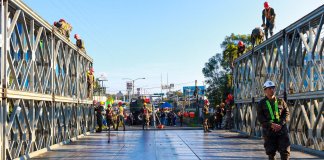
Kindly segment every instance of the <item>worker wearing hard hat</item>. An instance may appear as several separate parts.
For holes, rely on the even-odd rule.
[[[146,102],[145,104],[144,102],[142,111],[143,119],[143,131],[146,126],[146,129],[149,129],[150,117],[150,109],[148,108]]]
[[[204,107],[202,111],[203,113],[203,120],[204,118],[203,124],[204,132],[211,132],[209,129],[208,125],[209,111],[209,103],[208,99],[205,99],[204,102]]]
[[[113,109],[110,104],[107,105],[106,114],[107,126],[110,131],[110,126],[113,125],[114,125],[113,122]]]
[[[117,118],[120,118],[118,119],[119,121],[117,122],[121,122],[123,126],[123,130],[125,131],[125,127],[124,114],[124,109],[122,105],[124,103],[120,102],[118,104],[118,114]],[[118,131],[118,128],[120,124],[121,123],[117,123],[116,131],[117,129]]]
[[[288,135],[288,130],[286,124],[289,119],[289,110],[286,103],[283,99],[278,99],[275,95],[275,83],[269,80],[264,83],[263,87],[265,96],[259,103],[257,109],[257,114],[258,120],[262,126],[262,130],[264,141],[264,145],[266,153],[269,157],[269,159],[274,159],[277,151],[280,153],[281,159],[289,159],[290,153],[290,141]]]
[[[273,34],[273,30],[275,22],[275,17],[276,15],[273,8],[269,6],[269,3],[268,2],[264,2],[264,10],[262,12],[262,18],[263,24],[262,22],[262,27],[264,27],[266,39],[268,39],[268,33],[270,30],[270,36],[274,35]]]
[[[86,53],[85,49],[84,42],[77,33],[76,35],[75,33],[74,37],[76,40],[76,45],[82,52]]]
[[[97,121],[98,129],[97,128],[96,132],[100,132],[102,131],[103,119],[102,112],[104,111],[104,107],[105,103],[104,101],[101,101],[100,104],[95,110],[97,112],[96,117],[97,117]]]

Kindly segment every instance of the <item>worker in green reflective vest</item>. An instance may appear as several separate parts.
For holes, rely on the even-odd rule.
[[[289,159],[290,153],[290,141],[288,135],[288,130],[286,124],[289,119],[289,110],[284,100],[276,98],[275,93],[275,85],[273,81],[267,80],[263,86],[264,92],[266,96],[259,103],[257,109],[257,114],[258,120],[262,126],[262,132],[264,140],[264,145],[266,153],[269,157],[270,160],[274,159],[277,151],[280,153],[281,159]]]

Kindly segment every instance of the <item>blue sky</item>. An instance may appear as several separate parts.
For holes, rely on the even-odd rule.
[[[136,81],[135,87],[147,88],[146,93],[160,92],[161,74],[163,83],[166,84],[168,74],[168,82],[176,84],[174,89],[180,89],[184,86],[194,85],[194,81],[198,79],[198,85],[203,85],[204,76],[201,71],[208,59],[221,51],[220,45],[224,38],[232,33],[239,34],[249,34],[254,27],[262,25],[261,15],[264,1],[258,0],[247,0],[243,1],[233,0],[138,0],[50,0],[44,1],[36,0],[22,0],[32,9],[51,24],[61,18],[67,20],[73,27],[72,35],[77,32],[85,42],[87,52],[94,60],[95,75],[107,74],[108,82],[108,93],[115,93],[126,90],[126,81],[122,78],[129,78],[134,79],[142,77],[147,79]],[[277,15],[275,33],[281,30],[323,4],[324,0],[272,0],[268,3],[274,8]]]

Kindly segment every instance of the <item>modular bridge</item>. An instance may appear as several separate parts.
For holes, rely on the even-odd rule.
[[[261,127],[256,118],[256,110],[257,104],[264,96],[263,90],[262,86],[266,80],[271,80],[277,84],[276,95],[287,100],[290,111],[290,121],[288,124],[290,138],[295,147],[308,148],[323,151],[324,149],[324,92],[324,33],[323,29],[324,15],[324,4],[315,10],[279,32],[270,38],[235,60],[234,78],[234,94],[235,99],[234,120],[236,129],[250,134],[254,136],[261,136]]]
[[[22,157],[28,157],[33,153],[47,150],[49,147],[64,143],[94,130],[95,126],[94,111],[92,105],[92,99],[87,99],[87,92],[86,73],[93,61],[88,55],[82,52],[48,23],[19,0],[1,0],[0,43],[1,50],[0,73],[1,82],[0,137],[0,159],[12,159]],[[277,96],[287,99],[291,114],[291,120],[289,124],[290,137],[295,147],[308,148],[319,150],[324,150],[323,138],[324,132],[323,124],[324,80],[323,76],[324,68],[323,55],[324,41],[323,36],[324,6],[321,6],[295,23],[282,30],[266,41],[235,60],[234,78],[235,92],[234,127],[253,136],[261,136],[260,126],[256,120],[256,109],[257,103],[263,96],[262,84],[268,79],[278,83]]]
[[[26,155],[36,151],[41,150],[53,145],[69,141],[69,140],[94,129],[94,112],[91,99],[87,99],[87,90],[86,73],[92,65],[93,59],[86,54],[82,52],[72,43],[66,38],[58,32],[52,26],[19,0],[1,0],[1,27],[0,31],[1,35],[0,43],[1,51],[1,86],[0,133],[0,159],[12,159]]]

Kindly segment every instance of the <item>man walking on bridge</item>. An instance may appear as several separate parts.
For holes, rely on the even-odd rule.
[[[264,4],[264,8],[265,8],[262,12],[262,20],[263,22],[262,27],[264,27],[266,39],[268,39],[268,31],[270,31],[270,36],[274,35],[273,34],[273,30],[275,21],[275,17],[276,15],[273,8],[269,6],[268,2],[265,2]],[[265,24],[265,20],[266,18],[266,22]]]
[[[286,124],[289,120],[289,110],[284,100],[276,98],[275,93],[275,86],[274,82],[268,80],[264,83],[263,87],[266,97],[261,100],[258,105],[257,110],[257,115],[258,119],[262,126],[262,132],[264,140],[264,145],[266,153],[269,157],[270,160],[275,159],[276,151],[279,151],[280,155],[283,160],[289,159],[290,153],[290,141],[288,135],[288,130]]]
[[[211,132],[209,129],[208,125],[209,111],[209,102],[206,98],[204,101],[203,116],[203,120],[204,118],[203,124],[204,132]]]

